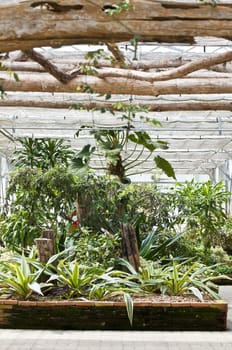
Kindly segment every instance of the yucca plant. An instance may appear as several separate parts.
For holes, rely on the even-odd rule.
[[[9,261],[2,261],[2,269],[0,272],[0,293],[6,293],[18,298],[27,299],[31,297],[32,293],[43,295],[42,290],[43,287],[47,287],[49,285],[46,283],[39,283],[38,281],[40,276],[43,271],[43,267],[38,264],[36,266],[30,263],[28,259],[23,255],[20,257],[18,257]]]

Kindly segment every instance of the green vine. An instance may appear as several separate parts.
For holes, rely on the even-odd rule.
[[[132,4],[131,4],[130,0],[122,0],[120,3],[116,4],[114,4],[107,6],[104,7],[104,12],[109,15],[111,16],[119,14],[124,11],[127,11],[132,8]]]
[[[216,0],[198,0],[201,2],[205,4],[210,4],[214,9],[217,5],[218,1]]]

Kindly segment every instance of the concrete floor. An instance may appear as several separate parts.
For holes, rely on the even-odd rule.
[[[139,332],[135,331],[131,332],[107,331],[54,331],[8,330],[0,330],[0,350],[123,350],[127,349],[136,350],[232,350],[232,286],[222,286],[220,289],[220,295],[229,302],[228,323],[228,330],[223,332],[156,332]]]

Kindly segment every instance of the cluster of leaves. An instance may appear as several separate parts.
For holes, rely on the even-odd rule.
[[[65,248],[71,250],[72,254],[77,258],[80,264],[86,264],[89,266],[101,266],[107,268],[111,267],[116,265],[116,259],[120,256],[121,242],[120,236],[117,234],[113,235],[108,232],[103,230],[97,233],[93,232],[88,228],[82,227],[81,230],[77,230],[77,232],[70,234],[66,237],[65,244]]]
[[[81,126],[76,134],[77,138],[83,130],[87,128],[90,129],[90,135],[94,136],[96,142],[96,146],[86,145],[77,153],[73,159],[73,167],[78,171],[90,170],[91,166],[90,163],[92,156],[103,156],[106,161],[106,166],[102,168],[109,174],[117,176],[123,184],[126,182],[128,177],[146,171],[135,169],[139,166],[141,169],[142,164],[148,160],[152,159],[156,168],[160,169],[169,177],[175,178],[175,173],[170,163],[166,160],[158,155],[152,156],[159,149],[167,149],[168,147],[167,142],[160,140],[154,141],[152,139],[147,131],[136,130],[133,123],[137,113],[144,112],[144,108],[140,108],[135,106],[118,104],[117,108],[124,112],[120,117],[123,122],[122,126],[109,129],[101,128],[96,129],[86,125]],[[144,119],[146,123],[150,123],[153,125],[161,125],[157,120],[151,120],[141,114],[140,119]],[[108,109],[105,109],[101,111],[103,113]],[[115,112],[109,109],[111,113]]]
[[[14,297],[18,297],[24,299],[28,299],[35,293],[43,296],[42,289],[49,286],[49,283],[39,283],[38,281],[44,269],[44,267],[37,261],[30,258],[26,258],[23,254],[22,256],[13,256],[8,259],[1,261],[0,280],[1,287],[0,292],[2,294],[8,294]]]
[[[2,238],[5,244],[11,248],[19,246],[26,247],[33,244],[34,239],[40,236],[42,230],[49,227],[57,231],[64,229],[67,222],[67,216],[76,198],[76,183],[73,175],[67,172],[65,167],[61,166],[57,166],[46,170],[25,167],[17,170],[11,174],[7,191],[7,199],[5,205],[5,212],[4,219],[1,223]]]
[[[35,238],[40,236],[42,230],[48,228],[53,228],[59,234],[64,233],[66,222],[67,224],[67,216],[76,198],[76,182],[74,176],[66,170],[73,153],[63,140],[39,139],[26,138],[18,140],[23,148],[15,151],[15,158],[13,162],[15,167],[9,178],[9,184],[7,190],[7,196],[4,211],[3,221],[1,223],[1,233],[2,239],[6,245],[12,248],[31,246]]]
[[[18,141],[20,144],[20,148],[14,152],[14,156],[12,162],[15,167],[20,168],[27,166],[33,168],[38,168],[43,170],[47,170],[54,167],[58,165],[68,166],[71,160],[74,153],[70,148],[70,146],[62,139],[38,138],[39,139],[29,138],[19,138]]]
[[[189,233],[189,237],[196,241],[198,238],[198,242],[203,244],[206,251],[211,247],[220,243],[220,234],[219,236],[220,229],[225,223],[227,219],[224,206],[229,199],[230,193],[225,189],[225,185],[221,182],[214,185],[209,181],[202,183],[197,183],[193,180],[190,182],[187,181],[184,185],[177,186],[174,190],[174,203],[179,213],[180,223],[185,223],[187,225],[187,229]]]
[[[130,222],[137,232],[139,241],[144,238],[145,233],[150,231],[155,225],[159,232],[165,229],[171,229],[174,225],[177,219],[168,195],[160,193],[155,184],[122,184],[116,177],[110,176],[97,176],[93,174],[89,175],[81,178],[78,183],[78,198],[80,218],[79,216],[81,226],[90,228],[94,232],[99,232],[103,229],[114,235],[119,232],[122,222]]]

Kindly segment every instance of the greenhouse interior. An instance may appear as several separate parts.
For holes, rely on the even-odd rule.
[[[0,308],[3,315],[0,321],[0,328],[18,328],[23,317],[23,328],[39,329],[42,320],[43,329],[143,330],[228,330],[228,303],[224,302],[219,292],[220,285],[232,286],[232,52],[231,39],[232,1],[205,1],[148,1],[142,0],[102,1],[36,1],[2,0],[0,6],[0,109]],[[75,318],[70,310],[63,307],[69,300],[77,309],[82,302],[99,306],[97,315],[90,318],[88,312]],[[42,319],[38,305],[42,308],[43,301],[52,318]],[[185,315],[175,305],[176,321],[173,325],[171,306],[181,302]],[[120,322],[108,315],[107,307],[100,309],[107,301]],[[12,315],[3,310],[11,299]],[[9,17],[12,6],[16,6],[19,14]],[[35,314],[33,322],[27,319],[28,311]],[[156,317],[155,302],[162,309]],[[54,312],[54,300],[61,303]],[[121,310],[113,310],[117,303]],[[26,15],[31,21],[21,20]],[[15,29],[10,28],[14,19]]]

